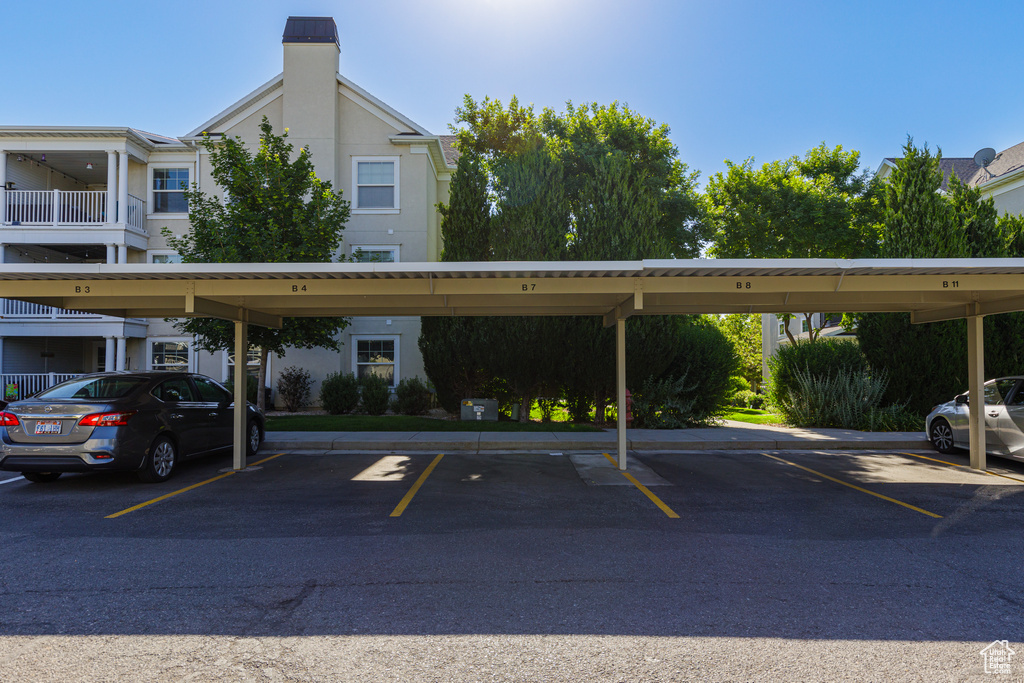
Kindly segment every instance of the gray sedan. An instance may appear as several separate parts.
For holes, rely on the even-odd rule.
[[[145,482],[160,482],[168,479],[182,459],[231,449],[233,431],[233,397],[223,386],[203,375],[175,372],[153,372],[145,373],[102,373],[78,377],[50,388],[26,400],[13,402],[0,412],[0,470],[20,471],[27,480],[40,483],[56,480],[63,472],[133,471]],[[246,447],[249,455],[256,454],[264,433],[264,417],[251,403],[247,407]]]
[[[986,453],[1024,461],[1024,377],[1016,376],[990,380],[984,384],[984,408]],[[934,447],[941,452],[948,453],[960,448],[969,449],[969,396],[965,393],[946,403],[936,406],[926,418],[926,431]]]

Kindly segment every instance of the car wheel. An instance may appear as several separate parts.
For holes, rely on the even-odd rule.
[[[62,472],[23,472],[22,476],[27,480],[34,483],[47,483],[55,481],[61,476]]]
[[[247,456],[252,456],[256,454],[261,443],[261,431],[259,425],[254,421],[248,424],[247,432],[246,449]]]
[[[157,483],[165,481],[170,477],[177,463],[177,454],[175,444],[168,437],[160,437],[154,443],[143,469],[138,472],[138,476],[141,481],[148,483]]]
[[[950,425],[945,419],[938,419],[933,421],[930,431],[930,440],[936,450],[942,453],[951,453],[955,451],[953,435]]]

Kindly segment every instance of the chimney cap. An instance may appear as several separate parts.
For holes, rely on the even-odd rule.
[[[313,17],[291,16],[287,19],[282,41],[284,43],[330,43],[339,44],[337,28],[334,17]]]

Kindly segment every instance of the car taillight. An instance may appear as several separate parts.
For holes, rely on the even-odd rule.
[[[79,424],[83,426],[92,426],[96,427],[109,426],[123,426],[127,424],[128,419],[132,417],[137,411],[98,413],[87,415],[82,418]]]
[[[6,412],[0,412],[0,426],[16,426],[20,424],[17,416],[12,413]]]

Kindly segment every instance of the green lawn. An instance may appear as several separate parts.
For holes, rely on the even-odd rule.
[[[446,432],[597,432],[602,430],[592,425],[561,422],[527,422],[455,421],[400,415],[377,416],[357,415],[297,415],[268,417],[266,431],[379,431],[414,432],[423,431]]]
[[[754,424],[783,424],[782,416],[762,410],[752,409],[734,408],[730,412],[723,415],[722,418]]]

